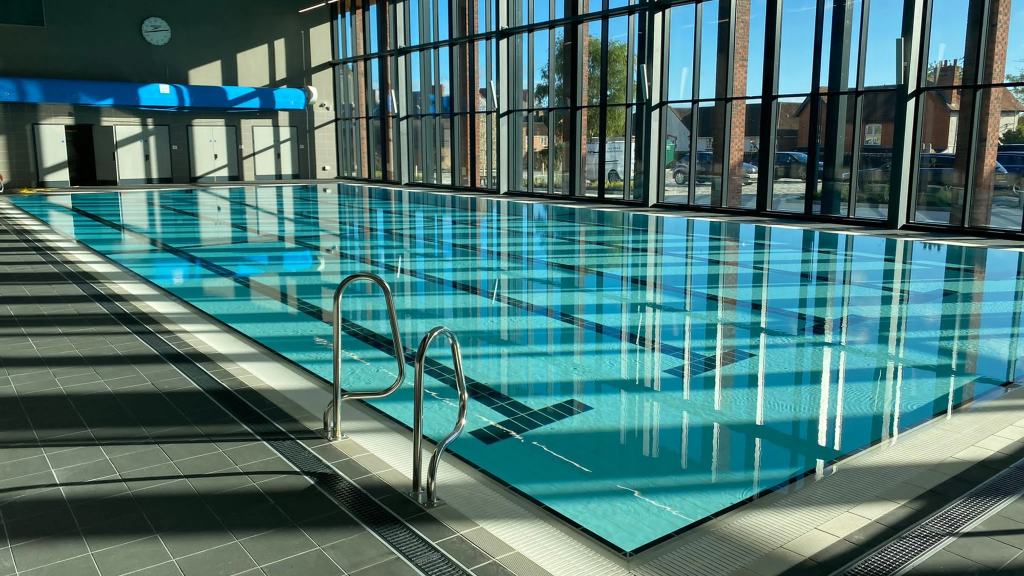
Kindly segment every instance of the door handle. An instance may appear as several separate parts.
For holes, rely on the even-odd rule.
[[[217,160],[218,158],[218,154],[214,154],[214,159]]]

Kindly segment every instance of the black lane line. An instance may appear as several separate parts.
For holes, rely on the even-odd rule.
[[[757,302],[745,302],[696,290],[676,287],[665,283],[651,282],[638,277],[621,275],[564,263],[517,255],[509,252],[501,253],[487,249],[450,241],[417,238],[411,235],[387,229],[382,230],[373,225],[345,223],[335,220],[328,220],[341,226],[357,228],[364,231],[380,233],[393,237],[462,249],[475,254],[488,254],[495,257],[566,270],[579,274],[587,274],[615,281],[626,281],[642,289],[651,288],[680,295],[684,297],[696,296],[711,302],[720,302],[735,306],[748,305],[752,311],[760,312],[767,307]],[[255,207],[203,191],[217,198],[226,200],[230,204],[239,205],[296,223],[307,224],[320,232],[334,235],[337,233],[322,229],[318,224],[323,219],[305,212],[292,210],[293,215],[306,219],[301,220]],[[810,317],[816,324],[823,324],[825,320],[819,317],[781,308],[773,307],[767,310],[771,314],[794,319],[799,323],[798,330],[815,334],[814,327],[807,329],[802,326]],[[761,327],[758,321],[746,322],[733,322],[737,327],[755,333],[763,332],[773,336],[788,337],[795,335],[779,330]],[[643,305],[657,309],[690,314],[695,312],[664,304],[649,303]],[[836,319],[839,329],[845,324],[864,322],[865,317],[849,316],[845,319]],[[535,236],[535,232],[524,232],[509,229],[501,231],[520,236]],[[615,245],[582,240],[576,244],[592,244],[617,249]],[[373,209],[397,218],[405,217],[397,212],[385,209]],[[453,218],[453,223],[472,229],[472,225],[466,221]],[[707,262],[713,262],[710,258],[695,258]],[[559,241],[568,242],[572,241],[555,236]],[[310,203],[309,199],[300,197],[300,201]],[[754,269],[762,269],[755,265]]]
[[[344,223],[332,220],[336,224],[385,234],[394,237],[459,248],[480,254],[489,252],[493,256],[568,270],[577,273],[594,275],[612,280],[627,281],[641,288],[652,288],[685,296],[698,296],[710,302],[720,302],[735,306],[748,305],[753,312],[760,312],[767,307],[757,302],[744,302],[731,298],[691,289],[675,287],[666,283],[650,282],[641,278],[610,273],[568,264],[505,253],[500,253],[486,249],[449,241],[416,238],[410,235],[389,230],[381,230],[372,225]],[[553,234],[547,235],[531,231],[524,232],[510,228],[500,230],[489,224],[488,229],[517,236],[551,238],[574,245],[589,244],[619,250],[627,250],[646,255],[651,252],[647,249],[623,246],[599,241],[561,237]],[[824,318],[782,308],[773,307],[768,310],[770,314],[796,319],[801,325],[809,319],[820,324],[825,322]],[[746,328],[751,331],[789,337],[793,334],[771,329],[761,329],[759,322],[748,322]],[[747,267],[740,263],[730,264],[708,257],[691,256],[689,259],[724,266]],[[845,318],[836,319],[839,326],[864,322],[868,318],[852,315]],[[771,271],[766,267],[752,263],[748,268],[762,272],[771,272],[794,276],[801,274],[782,270]],[[293,211],[294,215],[307,219],[310,224],[321,221],[320,217],[305,212]],[[240,204],[255,210],[296,222],[301,222],[296,219],[245,204]],[[661,304],[647,304],[652,307],[685,313],[692,312]],[[451,222],[471,229],[477,227],[473,223],[453,217]],[[373,209],[402,219],[405,215],[394,211],[382,208]],[[684,259],[687,257],[667,253],[655,248],[655,253],[668,257]],[[849,285],[872,289],[880,289],[876,286],[852,283]],[[240,205],[230,199],[204,192],[225,200],[232,204]],[[802,331],[817,334],[812,326],[809,330],[799,326]],[[330,234],[334,233],[315,226],[320,231]],[[309,199],[300,197],[300,201],[310,203]],[[353,208],[349,202],[342,207]],[[825,277],[816,277],[819,281]]]
[[[652,252],[664,256],[679,258],[686,258],[708,262],[718,262],[713,258],[702,258],[695,255],[685,256],[669,252],[659,248],[648,249],[614,244],[598,241],[573,238],[563,238],[554,234],[548,235],[535,232],[522,232],[510,229],[506,231],[516,234],[532,236],[539,235],[545,238],[553,238],[558,240],[575,244],[590,244],[646,254]],[[808,280],[813,277],[808,273],[798,272],[792,272],[785,270],[775,270],[774,273],[800,277]],[[605,224],[589,222],[584,224],[603,229],[610,229],[626,233],[625,229]],[[882,286],[866,285],[858,283],[853,283],[849,285],[892,292],[892,288]],[[741,268],[746,268],[766,272],[767,269],[758,265],[746,265],[737,262],[731,265]],[[414,203],[435,208],[445,208],[442,206],[413,201]],[[579,225],[579,223],[556,219],[554,221],[568,225]],[[830,281],[826,276],[812,276],[821,281]],[[710,240],[721,240],[725,237],[708,235]],[[509,214],[509,218],[516,218],[516,221],[524,221],[521,217]],[[841,233],[830,232],[817,232],[830,234],[845,235]],[[386,202],[387,198],[378,198],[371,199]],[[877,258],[873,258],[874,261],[883,261]],[[465,220],[458,223],[465,224]]]
[[[237,275],[229,269],[145,235],[131,230],[119,224],[77,208],[70,208],[73,212],[120,232],[133,232],[143,237],[155,248],[196,265],[223,278],[230,280],[249,290],[286,305],[316,320],[330,324],[332,320],[331,312],[307,301],[246,277]],[[509,419],[534,412],[533,408],[469,376],[464,376],[469,397]],[[342,318],[342,331],[389,356],[395,357],[394,346],[390,340],[355,322]],[[424,362],[424,372],[448,386],[457,390],[457,383],[453,369],[429,357]],[[403,346],[406,362],[415,363],[415,350]],[[590,410],[590,406],[580,403],[583,408],[578,413]]]
[[[71,269],[41,246],[29,233],[19,236],[24,240],[32,243],[30,247],[68,281],[75,285],[165,360],[180,371],[231,415],[274,449],[311,480],[319,489],[339,502],[344,510],[371,530],[420,571],[430,576],[472,576],[467,570],[349,480],[337,472],[293,437],[208,373],[191,358],[175,348],[139,318],[143,318],[149,323],[158,324],[144,312],[129,313],[93,284],[97,279]],[[1,220],[0,225],[11,231]]]
[[[616,339],[646,349],[660,348],[663,353],[678,359],[684,359],[684,350],[679,347],[650,339],[640,334],[606,325],[567,313],[494,292],[492,290],[453,280],[448,280],[431,274],[410,269],[401,269],[395,265],[379,262],[369,257],[355,257],[338,251],[332,252],[319,245],[294,238],[290,239],[276,235],[279,241],[293,244],[342,259],[363,264],[368,264],[393,273],[399,273],[432,283],[493,301],[537,315],[542,315],[554,320],[579,328]],[[186,210],[157,203],[156,207],[199,220],[211,221],[205,217]],[[229,226],[243,231],[251,232],[244,226],[232,222]],[[276,234],[266,234],[272,238]]]

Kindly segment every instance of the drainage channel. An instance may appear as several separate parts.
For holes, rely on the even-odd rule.
[[[373,532],[395,551],[426,576],[471,576],[470,572],[350,481],[327,464],[305,446],[208,373],[200,366],[148,327],[147,323],[157,323],[142,311],[130,313],[96,286],[97,280],[89,273],[76,271],[68,266],[22,227],[11,230],[11,224],[0,221],[0,225],[11,231],[66,279],[103,307],[105,311],[188,378],[230,414],[273,448],[324,492],[333,498],[351,515]]]
[[[1024,461],[1022,459],[947,507],[890,541],[868,557],[836,572],[833,576],[874,576],[903,574],[946,544],[966,532],[988,516],[1024,493]]]

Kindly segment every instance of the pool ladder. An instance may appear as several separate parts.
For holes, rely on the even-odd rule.
[[[390,287],[380,276],[370,273],[357,273],[347,277],[340,283],[333,296],[333,381],[332,400],[326,408],[323,419],[323,435],[329,442],[345,438],[340,426],[341,414],[341,403],[346,400],[364,400],[384,398],[396,392],[404,381],[406,372],[405,354],[399,331],[396,312]],[[438,326],[428,332],[421,341],[415,357],[413,455],[413,484],[410,496],[424,506],[431,507],[441,506],[445,503],[436,496],[436,476],[442,455],[449,445],[460,436],[465,426],[468,407],[468,394],[462,364],[460,345],[454,332],[449,328]],[[367,392],[341,392],[341,308],[343,295],[348,286],[358,282],[371,282],[380,288],[384,296],[391,329],[395,356],[398,363],[398,374],[393,384],[384,390]],[[429,463],[425,493],[422,484],[422,469],[423,377],[428,348],[435,338],[443,335],[448,339],[452,353],[456,383],[459,399],[458,415],[455,427],[434,449]]]

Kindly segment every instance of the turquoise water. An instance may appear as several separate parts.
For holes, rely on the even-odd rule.
[[[454,452],[623,552],[635,552],[772,488],[806,476],[839,473],[829,463],[874,443],[895,441],[901,431],[992,391],[1016,378],[1023,287],[1019,252],[693,219],[660,217],[344,185],[260,187],[12,197],[11,203],[326,379],[331,371],[331,327],[325,323],[333,290],[344,276],[361,270],[381,274],[393,288],[408,357],[426,330],[443,323],[459,333],[472,396],[466,433],[452,445]],[[343,387],[352,390],[382,389],[394,379],[388,327],[378,294],[361,284],[345,295]],[[452,428],[456,411],[450,356],[443,341],[434,349],[428,371],[425,432],[437,440]],[[407,425],[412,419],[412,379],[397,394],[372,404]]]

